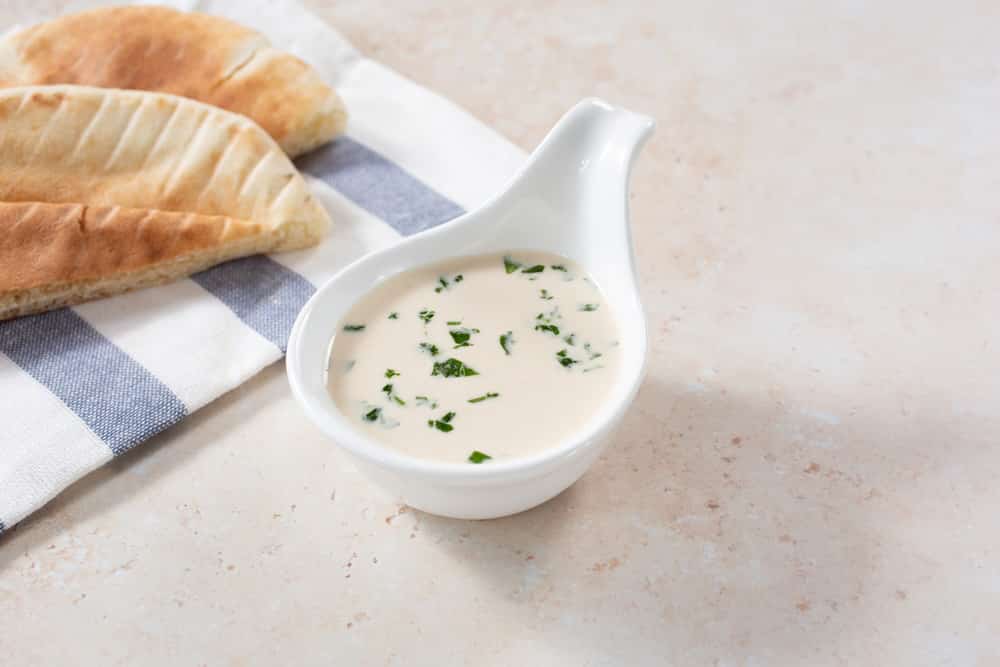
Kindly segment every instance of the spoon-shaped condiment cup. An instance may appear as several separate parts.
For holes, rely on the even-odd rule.
[[[647,343],[645,320],[640,301],[628,220],[628,181],[633,160],[654,126],[652,119],[588,98],[575,105],[550,132],[509,186],[480,209],[355,261],[319,288],[298,316],[290,337],[287,354],[287,371],[293,393],[309,417],[352,457],[374,482],[406,504],[429,513],[458,518],[485,519],[521,512],[552,498],[576,481],[598,457],[634,398],[643,376]],[[580,264],[599,285],[614,314],[619,332],[621,367],[602,407],[596,413],[579,415],[579,430],[561,442],[553,442],[535,455],[508,461],[492,461],[479,465],[422,460],[388,448],[360,431],[332,400],[327,387],[327,366],[331,340],[348,309],[376,284],[400,272],[455,257],[521,250],[538,250],[559,254]]]

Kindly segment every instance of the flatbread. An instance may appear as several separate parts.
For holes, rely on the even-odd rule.
[[[296,156],[325,143],[344,130],[347,114],[336,92],[323,82],[315,70],[298,58],[272,48],[264,36],[248,28],[219,17],[154,6],[127,6],[102,8],[61,17],[15,33],[0,40],[0,86],[71,84],[161,92],[187,97],[245,115],[256,122],[275,139],[287,154]]]
[[[221,262],[245,255],[306,247],[320,240],[328,224],[328,217],[283,151],[259,126],[242,116],[177,96],[75,86],[48,86],[0,89],[0,320],[178,278]]]

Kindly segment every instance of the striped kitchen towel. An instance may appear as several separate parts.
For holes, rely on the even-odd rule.
[[[347,135],[297,161],[334,222],[331,234],[318,248],[266,257],[260,256],[230,262],[173,284],[0,323],[0,532],[19,522],[74,481],[168,427],[281,358],[296,314],[316,288],[351,260],[403,237],[442,223],[479,204],[503,186],[525,159],[522,152],[455,106],[358,53],[328,25],[291,0],[177,0],[173,6],[225,16],[261,31],[276,45],[314,65],[343,98],[351,115]]]

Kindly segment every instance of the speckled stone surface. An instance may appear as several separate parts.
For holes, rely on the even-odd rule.
[[[541,508],[513,518],[479,523],[439,519],[396,506],[378,495],[298,412],[278,365],[148,445],[85,479],[0,541],[0,651],[4,664],[711,665],[1000,665],[1000,225],[1000,6],[987,2],[690,3],[520,1],[487,4],[467,1],[384,4],[344,2],[315,7],[364,52],[454,100],[528,150],[575,100],[591,93],[657,117],[659,129],[638,162],[633,185],[633,227],[652,335],[649,375],[616,443],[583,481]],[[4,25],[36,5],[15,2],[0,9]]]

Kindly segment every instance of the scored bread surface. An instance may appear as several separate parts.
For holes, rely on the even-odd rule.
[[[327,216],[287,157],[267,134],[246,118],[184,98],[161,94],[70,86],[49,86],[0,90],[0,319],[171,280],[229,259],[256,253],[301,248],[318,242],[328,223]]]
[[[105,7],[68,15],[11,34],[0,40],[0,86],[68,84],[162,92],[191,98],[247,116],[264,128],[289,155],[296,156],[326,142],[343,131],[347,116],[341,100],[312,67],[292,55],[273,49],[262,34],[220,17],[153,6]]]

